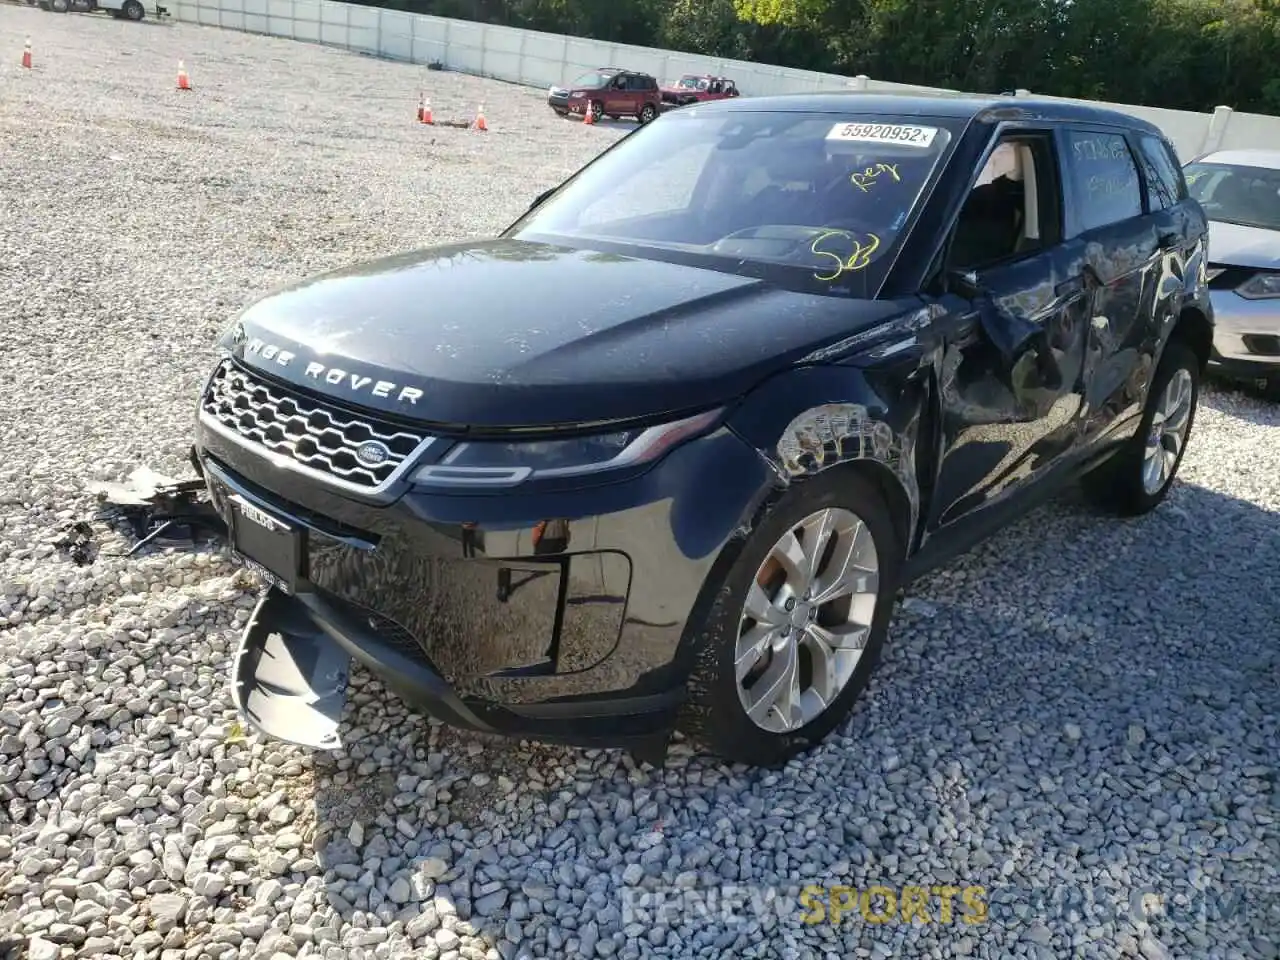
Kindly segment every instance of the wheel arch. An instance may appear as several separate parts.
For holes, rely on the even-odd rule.
[[[928,379],[906,376],[872,377],[857,367],[833,365],[798,370],[778,377],[752,394],[729,423],[765,459],[774,473],[779,495],[795,482],[836,471],[858,471],[871,480],[891,510],[893,526],[905,553],[910,554],[922,515],[921,475],[931,469],[936,421],[928,406],[936,400]]]
[[[872,457],[865,456],[839,462],[817,473],[824,474],[828,472],[846,472],[860,474],[870,481],[883,498],[889,510],[891,521],[904,554],[909,553],[914,528],[913,523],[912,496],[901,477],[885,463]]]
[[[1205,313],[1198,306],[1187,305],[1182,310],[1168,338],[1168,342],[1176,341],[1186,344],[1196,355],[1200,363],[1200,374],[1205,372],[1212,352],[1213,336],[1213,324]]]

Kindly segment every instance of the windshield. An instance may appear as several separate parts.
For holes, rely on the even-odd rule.
[[[1209,163],[1192,163],[1183,168],[1190,195],[1201,204],[1210,220],[1225,222],[1276,230],[1280,230],[1280,170],[1259,167]]]
[[[708,83],[706,79],[692,76],[686,76],[681,79],[678,86],[685,89],[693,89],[698,90],[705,89]]]
[[[737,112],[726,114],[671,114],[623,139],[512,227],[510,236],[692,264],[764,279],[806,292],[865,297],[880,286],[896,248],[952,139],[942,120],[882,116],[852,117],[828,114]]]
[[[614,75],[594,71],[582,75],[578,77],[572,82],[571,86],[576,88],[580,87],[585,88],[598,88],[606,86],[612,79]]]

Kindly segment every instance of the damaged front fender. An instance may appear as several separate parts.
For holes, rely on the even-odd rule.
[[[839,365],[806,368],[777,377],[757,389],[736,412],[730,424],[771,466],[778,486],[785,488],[796,478],[813,476],[839,465],[865,461],[884,469],[895,484],[907,516],[901,518],[907,544],[913,543],[922,508],[916,450],[928,392],[924,380],[912,377],[917,363],[905,356],[900,364],[871,372],[853,366]]]

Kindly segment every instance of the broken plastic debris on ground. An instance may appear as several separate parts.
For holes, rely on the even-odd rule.
[[[151,545],[189,544],[193,547],[226,537],[226,525],[208,497],[204,483],[202,479],[176,480],[142,465],[134,470],[124,482],[94,481],[86,486],[97,498],[101,507],[92,520],[123,529],[136,541],[123,556],[131,556]],[[93,524],[84,519],[64,524],[55,545],[81,566],[92,564],[99,551]]]

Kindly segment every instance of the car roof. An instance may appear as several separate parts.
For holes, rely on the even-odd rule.
[[[1138,117],[1118,111],[1082,103],[1029,97],[1005,97],[939,92],[931,94],[895,94],[849,90],[844,91],[786,94],[716,101],[699,107],[701,111],[762,111],[846,113],[850,111],[936,117],[963,120],[981,118],[993,120],[1022,118],[1064,122],[1096,123],[1123,127],[1164,136],[1157,126]]]
[[[1206,162],[1250,166],[1280,170],[1280,150],[1256,149],[1217,150],[1198,158],[1196,162]]]

